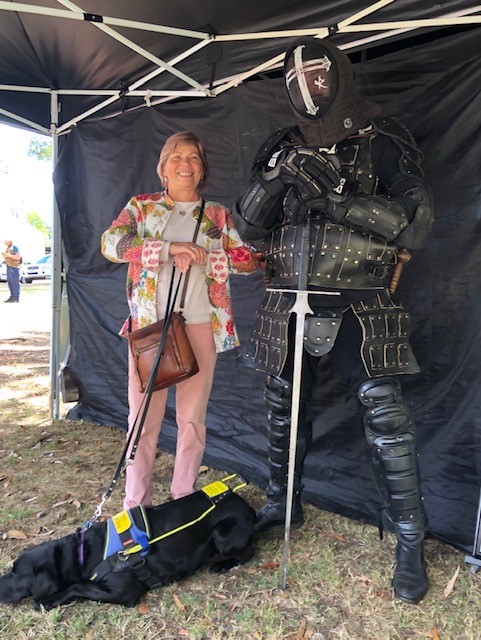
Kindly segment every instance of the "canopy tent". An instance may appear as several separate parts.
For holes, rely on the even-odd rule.
[[[353,55],[364,92],[384,106],[385,112],[399,117],[414,133],[425,154],[427,173],[435,194],[436,220],[429,245],[406,266],[399,292],[412,314],[413,346],[423,373],[402,382],[418,426],[422,478],[431,534],[470,551],[475,527],[480,480],[479,457],[479,278],[479,177],[480,109],[478,56],[480,7],[468,2],[422,3],[406,0],[365,4],[360,1],[276,3],[185,2],[159,3],[87,2],[80,8],[67,1],[36,3],[0,2],[0,115],[4,121],[51,132],[59,151],[55,178],[58,207],[55,220],[54,317],[52,336],[52,412],[58,411],[60,280],[60,247],[63,242],[69,265],[67,277],[71,328],[71,369],[80,390],[80,400],[70,416],[126,428],[126,344],[116,334],[127,312],[124,293],[125,267],[107,263],[99,253],[99,237],[131,195],[159,188],[154,165],[164,138],[180,129],[192,129],[204,139],[213,172],[206,195],[229,205],[247,184],[252,155],[269,133],[291,121],[281,81],[270,73],[280,65],[287,42],[300,33],[328,37]],[[316,505],[375,523],[379,501],[370,473],[368,455],[356,404],[322,359],[320,372],[325,382],[313,399],[314,443],[306,461],[304,496]],[[207,463],[238,471],[256,483],[265,484],[267,476],[261,374],[244,369],[233,352],[220,357],[209,413]],[[259,275],[234,279],[235,310],[241,337],[246,337],[263,287]],[[173,411],[170,405],[160,444],[171,452],[175,446]],[[455,25],[455,32],[440,28]]]

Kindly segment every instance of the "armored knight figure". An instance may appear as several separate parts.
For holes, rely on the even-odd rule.
[[[358,94],[349,57],[328,41],[312,38],[295,42],[285,54],[284,78],[287,92],[297,123],[270,136],[254,158],[252,182],[234,208],[236,227],[243,240],[252,242],[265,256],[266,294],[257,312],[255,324],[243,355],[245,363],[268,374],[265,390],[268,419],[269,460],[270,478],[265,505],[258,514],[258,532],[284,524],[291,415],[295,410],[298,427],[291,523],[293,527],[303,524],[301,498],[303,462],[313,436],[307,401],[315,383],[318,358],[328,353],[335,368],[359,399],[375,476],[383,497],[384,513],[397,538],[394,592],[402,600],[417,604],[428,590],[423,548],[426,520],[421,494],[414,424],[397,376],[420,371],[409,343],[409,313],[391,297],[403,257],[424,245],[432,224],[431,198],[421,165],[422,156],[410,132],[394,118],[381,116],[381,108]],[[294,324],[292,310],[300,291],[307,292],[311,314],[305,315],[300,402],[297,408],[292,404]]]

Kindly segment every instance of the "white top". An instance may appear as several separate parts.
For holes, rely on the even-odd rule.
[[[173,256],[169,255],[170,242],[192,242],[197,222],[192,216],[193,211],[201,204],[201,200],[194,202],[176,202],[162,236],[162,240],[166,241],[162,251],[161,258],[164,262],[164,266],[159,273],[156,296],[157,318],[164,319],[168,293],[173,267]],[[183,314],[188,324],[194,324],[210,322],[210,311],[205,274],[205,265],[192,264],[190,268],[190,274],[185,297],[185,303]],[[174,310],[178,311],[187,272],[183,276],[179,289]],[[196,244],[205,248],[204,235],[199,231]],[[177,269],[174,281],[173,294],[181,272]]]

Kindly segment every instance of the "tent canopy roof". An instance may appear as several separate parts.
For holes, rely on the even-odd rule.
[[[51,94],[56,91],[61,98],[57,130],[61,133],[85,118],[108,117],[129,109],[181,98],[213,97],[236,86],[254,75],[274,69],[281,63],[287,44],[295,37],[307,35],[329,36],[340,46],[349,50],[364,49],[425,30],[432,32],[446,26],[464,27],[481,23],[481,8],[474,2],[451,0],[439,3],[410,0],[383,0],[370,4],[368,0],[331,0],[321,4],[316,0],[278,0],[266,3],[250,0],[239,2],[211,0],[195,3],[185,0],[133,3],[129,0],[84,0],[78,5],[68,0],[26,0],[21,3],[0,1],[0,117],[3,121],[48,132],[51,124]]]

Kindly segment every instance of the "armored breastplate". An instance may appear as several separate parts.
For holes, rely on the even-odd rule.
[[[385,287],[395,255],[396,246],[357,229],[330,221],[322,212],[312,211],[305,225],[295,226],[287,223],[275,229],[260,248],[266,256],[266,268],[271,280],[270,288],[303,289],[306,285],[308,289],[363,290],[379,289]],[[359,182],[359,193],[375,194],[377,178],[373,170],[371,150],[371,142],[376,133],[372,131],[349,138],[338,145],[335,152],[341,164],[341,175]]]

